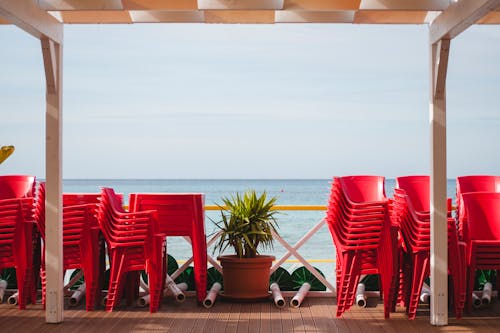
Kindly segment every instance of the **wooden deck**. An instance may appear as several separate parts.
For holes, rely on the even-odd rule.
[[[210,310],[196,305],[195,297],[190,297],[183,303],[179,304],[169,300],[164,301],[158,313],[150,314],[146,308],[123,307],[110,313],[100,310],[88,312],[82,309],[67,308],[65,312],[65,322],[61,324],[45,324],[45,314],[40,305],[30,305],[26,311],[20,311],[16,308],[6,304],[0,304],[1,332],[67,332],[74,333],[91,332],[95,333],[116,332],[209,332],[213,333],[230,332],[284,332],[389,332],[393,333],[440,332],[500,332],[500,306],[498,302],[487,308],[479,310],[461,320],[450,318],[450,325],[445,327],[434,327],[429,324],[429,311],[423,306],[415,320],[411,321],[407,319],[402,308],[397,308],[397,313],[391,314],[391,319],[383,320],[383,306],[374,299],[370,299],[367,309],[353,307],[340,319],[334,317],[336,308],[334,298],[307,298],[299,309],[287,307],[281,311],[269,302],[246,304],[218,302]]]

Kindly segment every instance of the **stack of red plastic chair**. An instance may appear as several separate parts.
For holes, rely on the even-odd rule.
[[[29,302],[32,289],[33,261],[33,224],[34,224],[32,211],[33,207],[33,194],[35,178],[31,176],[15,175],[10,176],[0,176],[0,269],[15,267],[18,289],[18,301],[19,309],[25,309],[28,302]]]
[[[148,275],[148,279],[150,298],[150,312],[156,312],[159,307],[166,274],[165,253],[165,234],[157,233],[157,216],[156,211],[148,211],[128,212],[123,209],[122,200],[111,188],[102,188],[98,214],[99,224],[106,241],[110,262],[110,276],[106,306],[106,311],[112,311],[115,306],[119,304],[125,284],[126,273],[145,270]]]
[[[204,198],[203,194],[179,193],[163,193],[159,194],[149,193],[131,193],[129,203],[131,212],[146,210],[156,210],[158,214],[159,231],[167,236],[187,236],[191,238],[194,266],[194,277],[197,293],[198,302],[203,302],[207,292],[207,248],[204,221]]]
[[[393,220],[400,228],[404,241],[403,248],[405,252],[401,265],[404,269],[403,275],[404,279],[403,284],[404,303],[410,320],[415,318],[420,295],[425,278],[429,276],[430,272],[430,184],[429,176],[407,176],[397,178],[394,195]],[[459,242],[453,218],[448,217],[448,251],[449,271],[452,278],[455,312],[457,318],[461,318],[465,300],[465,243]]]
[[[340,316],[352,306],[354,302],[357,285],[362,274],[379,274],[384,303],[384,317],[388,318],[392,307],[395,288],[396,263],[395,259],[396,243],[396,229],[392,229],[388,212],[388,201],[385,195],[384,186],[384,177],[374,176],[345,176],[347,177],[334,178],[327,213],[327,221],[336,248],[337,256],[337,316]]]
[[[86,291],[86,310],[90,311],[94,309],[96,303],[98,303],[99,283],[102,272],[104,269],[103,258],[101,251],[103,243],[100,239],[100,230],[96,216],[96,212],[101,194],[63,194],[63,264],[64,270],[73,269],[82,269],[84,275]],[[45,183],[40,183],[37,190],[35,209],[36,222],[42,238],[45,242]],[[45,262],[44,250],[42,250],[41,256],[42,302],[45,306],[46,287]]]
[[[459,234],[462,238],[466,238],[467,236],[463,234],[462,222],[466,220],[466,214],[463,208],[463,200],[461,195],[464,193],[475,192],[500,192],[500,176],[488,175],[471,175],[467,176],[463,176],[457,177],[456,184],[456,216],[458,223]]]
[[[497,270],[497,275],[500,267],[500,193],[496,192],[472,192],[461,194],[463,201],[463,208],[465,208],[465,218],[462,222],[464,231],[464,240],[467,245],[467,310],[472,311],[472,305],[470,297],[473,291],[475,275],[476,269],[490,269]]]

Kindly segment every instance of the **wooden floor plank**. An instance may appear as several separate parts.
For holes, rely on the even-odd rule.
[[[261,302],[259,308],[261,320],[260,318],[260,327],[259,332],[264,333],[270,333],[272,332],[271,319],[271,307],[274,307],[274,304],[270,302]]]
[[[471,314],[466,314],[463,319],[457,320],[450,314],[449,326],[437,327],[430,325],[428,308],[424,306],[420,307],[415,320],[408,320],[403,308],[398,307],[396,313],[391,313],[391,319],[385,320],[383,316],[383,304],[377,300],[364,309],[360,309],[355,306],[346,312],[342,318],[335,318],[336,304],[329,298],[307,298],[298,310],[288,307],[280,310],[270,303],[262,303],[244,304],[224,302],[217,302],[211,310],[200,307],[194,298],[189,297],[184,304],[164,303],[157,313],[151,314],[148,308],[141,308],[121,306],[111,313],[99,309],[91,312],[86,312],[83,307],[75,309],[69,308],[64,312],[65,321],[60,324],[46,324],[44,311],[40,305],[28,306],[27,310],[21,311],[6,304],[0,304],[0,316],[2,320],[2,332],[32,332],[43,333],[66,332],[72,333],[141,332],[208,332],[212,333],[227,332],[236,333],[255,332],[269,333],[308,332],[330,332],[353,333],[367,332],[378,333],[393,333],[397,332],[410,333],[458,332],[463,333],[491,333],[500,331],[500,302],[493,303],[490,308],[476,310]]]
[[[270,320],[271,330],[272,333],[284,333],[287,332],[283,330],[282,319],[281,320],[283,310],[277,307],[273,304],[272,304],[269,309]]]
[[[247,303],[242,303],[240,309],[240,314],[238,323],[237,328],[237,332],[240,333],[244,333],[249,332],[249,324],[251,308],[251,304]]]
[[[225,332],[228,333],[237,333],[239,317],[240,317],[241,308],[241,304],[237,303],[233,303],[235,304],[231,304],[229,316]]]

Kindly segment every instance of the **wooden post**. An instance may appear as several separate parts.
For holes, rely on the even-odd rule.
[[[431,215],[431,243],[430,264],[431,286],[431,324],[439,326],[448,324],[448,249],[447,226],[447,176],[446,169],[447,165],[446,158],[446,75],[450,42],[450,39],[443,39],[430,45],[431,56],[430,84],[431,88],[430,109],[431,141]]]
[[[63,321],[64,288],[63,277],[62,217],[62,56],[62,45],[44,37],[41,40],[46,80],[46,227],[45,231],[46,235],[45,252],[47,282],[46,287],[46,323],[59,323]]]

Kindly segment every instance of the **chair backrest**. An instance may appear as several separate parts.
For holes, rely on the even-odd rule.
[[[396,188],[403,189],[410,200],[416,212],[426,212],[430,211],[430,177],[423,175],[417,175],[415,176],[405,176],[396,178]]]
[[[0,177],[0,199],[19,198],[29,197],[33,197],[34,193],[35,176],[19,175],[5,175]]]
[[[464,193],[473,192],[500,192],[500,176],[488,175],[470,175],[468,176],[463,176],[457,177],[456,183],[457,189],[457,195]]]
[[[191,236],[194,227],[200,228],[204,231],[204,194],[164,193],[132,193],[129,198],[130,212],[149,210],[156,210],[158,219],[159,231],[169,236]]]
[[[340,177],[339,181],[343,191],[350,201],[358,203],[366,202],[385,201],[386,199],[384,183],[386,179],[382,176],[358,175],[356,176],[348,176]]]
[[[467,215],[467,222],[465,227],[468,229],[468,232],[463,234],[467,236],[469,240],[500,240],[500,193],[490,192],[471,192],[462,194],[466,213]]]
[[[113,189],[109,188],[102,188],[100,202],[98,210],[98,217],[99,225],[108,244],[113,243],[121,243],[122,245],[131,244],[135,244],[147,242],[154,233],[156,226],[156,215],[151,212],[145,212],[139,217],[135,217],[124,210],[123,207],[121,197],[115,193]]]

